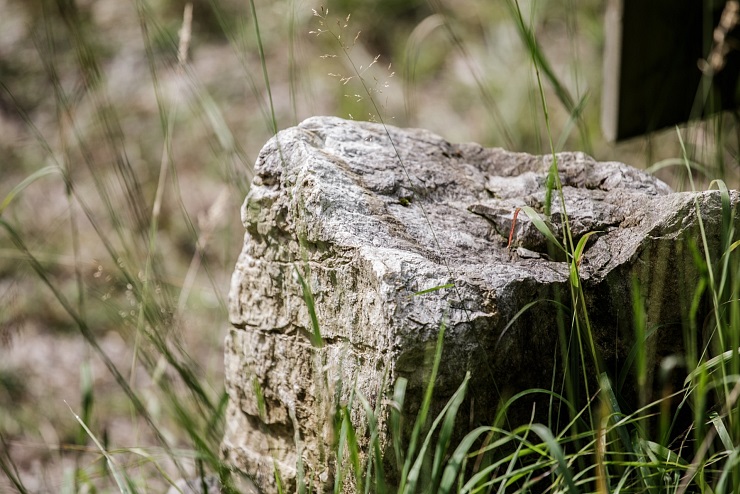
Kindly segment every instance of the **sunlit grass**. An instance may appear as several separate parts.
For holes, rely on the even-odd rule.
[[[726,184],[737,184],[727,138],[737,131],[725,115],[689,128],[689,136],[699,135],[686,146],[683,130],[658,138],[669,143],[656,151],[654,141],[615,149],[600,140],[593,126],[598,87],[583,67],[568,80],[538,38],[539,20],[558,9],[523,11],[515,0],[496,6],[478,4],[480,18],[432,1],[427,18],[410,21],[410,29],[419,28],[404,55],[403,77],[393,78],[393,53],[369,54],[346,12],[341,12],[333,38],[308,36],[315,20],[299,2],[284,2],[278,7],[251,0],[243,11],[213,3],[209,15],[238,67],[244,94],[236,118],[228,98],[220,99],[212,78],[205,82],[187,51],[205,32],[191,29],[204,17],[201,2],[174,16],[139,0],[133,6],[144,68],[140,73],[152,104],[118,99],[107,47],[85,8],[40,9],[34,35],[39,83],[50,95],[44,111],[28,104],[21,79],[0,80],[0,90],[24,136],[21,161],[8,160],[0,203],[2,280],[9,279],[26,319],[48,330],[62,325],[86,342],[87,353],[80,358],[80,384],[67,408],[43,396],[20,416],[9,399],[12,377],[2,379],[0,430],[0,468],[15,491],[34,492],[15,454],[19,444],[43,438],[22,434],[32,420],[59,431],[58,443],[43,446],[46,465],[72,458],[51,486],[67,492],[103,491],[152,492],[165,488],[177,478],[217,477],[230,489],[230,469],[219,456],[227,394],[199,360],[205,354],[223,353],[218,342],[204,349],[186,346],[200,331],[222,331],[226,325],[225,287],[242,235],[236,212],[252,178],[251,159],[267,138],[304,117],[308,108],[386,123],[411,121],[444,134],[448,119],[460,119],[465,139],[553,155],[547,200],[564,206],[555,153],[565,148],[585,149],[604,159],[631,152],[660,172],[673,167],[678,187],[699,188],[715,179],[723,207],[722,257],[712,259],[705,238],[696,239],[696,260],[702,277],[688,291],[696,295],[683,331],[685,354],[665,364],[666,372],[684,366],[687,376],[683,386],[652,397],[645,344],[656,328],[646,327],[640,280],[633,280],[634,349],[622,376],[606,375],[591,330],[578,266],[588,235],[575,242],[565,223],[565,238],[555,238],[535,210],[522,210],[566,257],[571,273],[569,286],[558,301],[562,366],[575,370],[550,389],[525,390],[499,406],[500,420],[457,437],[453,432],[469,376],[434,418],[430,414],[445,328],[442,320],[422,404],[415,417],[404,408],[406,380],[388,383],[387,402],[371,403],[357,391],[351,404],[334,404],[335,450],[326,452],[338,465],[332,489],[339,494],[348,484],[360,492],[736,492],[739,485],[740,397],[740,282],[733,213]],[[504,419],[511,405],[539,393],[549,396],[554,410],[567,409],[565,425],[531,422],[510,428]],[[320,366],[321,333],[312,296],[304,281],[302,290],[312,318],[312,339]],[[107,351],[104,338],[107,332],[117,332],[130,349],[127,361]],[[571,47],[581,43],[578,10],[570,7],[564,17]],[[364,411],[369,446],[361,449],[356,426],[350,418],[353,405]],[[623,409],[618,391],[633,378],[638,395],[635,410]],[[92,368],[98,361],[117,390],[115,400],[98,386]],[[108,438],[109,420],[127,423],[128,443]],[[496,46],[500,39],[517,48],[511,67]],[[383,444],[376,424],[388,413],[390,444]],[[315,488],[299,463],[297,483],[301,493]],[[431,37],[442,52],[420,62]],[[691,415],[689,430],[676,430],[679,412]],[[698,320],[705,302],[712,306],[709,320]],[[211,185],[207,201],[198,196],[207,181]],[[44,417],[46,407],[60,409],[60,415]],[[598,379],[590,379],[585,369],[597,369]],[[275,483],[282,487],[281,472],[276,468]],[[694,185],[697,172],[707,180]],[[304,48],[312,57],[296,56]]]

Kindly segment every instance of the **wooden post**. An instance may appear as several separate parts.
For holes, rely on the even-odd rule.
[[[740,64],[740,54],[736,30],[737,17],[722,17],[723,11],[737,5],[737,0],[653,0],[646,2],[639,0],[609,0],[607,4],[605,33],[604,82],[602,113],[602,126],[605,136],[612,141],[630,138],[724,110],[738,108],[736,91]]]

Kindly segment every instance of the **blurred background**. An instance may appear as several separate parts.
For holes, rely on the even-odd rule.
[[[172,479],[204,469],[216,470],[224,400],[222,363],[229,279],[244,236],[239,213],[259,150],[275,132],[316,114],[427,128],[448,139],[540,154],[551,152],[533,57],[538,59],[555,150],[585,151],[599,160],[619,161],[654,171],[677,190],[687,189],[689,177],[701,188],[717,177],[737,188],[738,127],[728,114],[615,145],[605,141],[598,126],[601,100],[604,2],[593,0],[520,0],[521,20],[512,1],[466,0],[333,0],[322,3],[297,0],[197,0],[190,3],[168,0],[0,0],[0,441],[0,492],[89,492],[115,490],[116,482],[102,452],[107,451],[134,490],[164,492]],[[540,46],[535,53],[525,42],[531,32]]]

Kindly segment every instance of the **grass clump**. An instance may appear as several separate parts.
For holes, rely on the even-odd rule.
[[[737,373],[730,368],[729,361],[738,358],[738,345],[727,343],[738,328],[727,317],[738,309],[737,297],[726,283],[735,278],[737,260],[732,257],[735,219],[729,193],[722,180],[718,182],[722,203],[723,217],[720,261],[714,258],[704,231],[698,197],[696,208],[701,237],[696,244],[700,277],[694,290],[695,302],[684,324],[686,356],[671,356],[663,364],[668,373],[674,369],[676,357],[684,362],[688,375],[680,392],[664,388],[664,394],[651,402],[652,391],[647,378],[650,365],[644,344],[656,328],[647,328],[640,285],[633,279],[634,349],[623,375],[634,375],[638,407],[627,411],[623,408],[624,398],[617,395],[594,338],[586,307],[586,298],[578,269],[589,234],[575,243],[570,233],[543,82],[540,78],[540,70],[544,71],[558,98],[575,122],[580,120],[583,100],[576,106],[557,80],[526,23],[518,4],[512,2],[512,12],[531,55],[552,158],[544,216],[549,216],[551,202],[557,199],[564,214],[564,239],[555,238],[537,212],[528,207],[522,210],[555,247],[565,253],[571,268],[569,308],[561,325],[571,330],[561,335],[562,343],[575,342],[563,354],[563,361],[576,360],[575,366],[582,374],[567,374],[566,397],[559,397],[571,411],[571,421],[564,428],[555,430],[542,424],[530,423],[512,431],[492,427],[475,430],[463,439],[453,455],[442,479],[433,474],[430,483],[420,488],[420,492],[471,492],[490,491],[498,485],[498,491],[636,492],[736,490],[740,482],[732,478],[737,467],[738,430],[732,431],[738,395]],[[417,477],[405,462],[398,491],[415,493]],[[711,315],[702,340],[696,327],[701,299],[709,302]],[[457,464],[489,454],[487,458],[477,464],[471,476]],[[678,430],[684,406],[692,408],[692,417],[687,430]],[[679,132],[678,141],[683,150],[683,160],[691,177],[690,161]],[[413,452],[420,422],[416,421],[409,448]],[[585,387],[587,401],[580,399],[574,389]],[[589,368],[599,376],[594,390],[594,381],[586,374]],[[583,144],[590,148],[588,133],[582,129]],[[503,453],[505,443],[511,443],[514,453]],[[454,397],[445,410],[456,410]],[[440,472],[439,464],[435,461],[431,472]],[[706,365],[717,372],[710,379]],[[454,423],[454,411],[444,422]],[[489,434],[480,450],[480,437]],[[706,359],[720,350],[723,356]],[[659,428],[650,422],[658,416]],[[680,396],[678,407],[670,403]],[[394,444],[396,456],[400,456],[400,448]],[[440,415],[431,430],[444,418]],[[419,418],[424,423],[423,406]],[[334,34],[334,38],[341,43],[341,36]]]
[[[109,2],[7,3],[0,29],[20,26],[17,44],[1,46],[0,76],[0,115],[2,122],[3,184],[0,188],[0,345],[8,356],[0,373],[0,468],[5,476],[0,490],[161,492],[179,478],[217,476],[227,489],[237,489],[219,455],[227,397],[221,384],[222,328],[226,326],[225,291],[242,231],[236,212],[252,176],[250,156],[284,124],[318,112],[428,127],[449,137],[553,155],[547,202],[563,201],[556,152],[572,147],[634,163],[644,162],[679,186],[699,187],[715,178],[723,208],[721,257],[712,258],[706,238],[697,238],[695,249],[699,275],[683,333],[685,353],[663,361],[659,369],[660,395],[654,396],[645,344],[657,331],[646,323],[643,288],[635,281],[633,289],[634,351],[621,376],[608,375],[590,328],[579,264],[587,236],[575,242],[565,224],[565,238],[551,238],[552,247],[563,251],[571,270],[570,285],[558,302],[562,362],[576,370],[550,389],[523,391],[501,404],[497,422],[457,435],[458,411],[469,389],[469,375],[435,417],[430,413],[445,328],[442,324],[421,406],[412,424],[403,407],[407,381],[397,380],[384,407],[355,392],[352,403],[334,405],[335,458],[339,458],[332,489],[341,493],[349,484],[359,492],[736,492],[740,483],[738,463],[740,374],[740,284],[734,212],[726,184],[736,185],[737,150],[730,143],[737,126],[721,115],[678,132],[615,148],[599,140],[593,127],[598,89],[585,48],[571,74],[564,74],[539,36],[555,37],[561,24],[570,46],[597,45],[588,35],[600,2],[554,2],[525,10],[516,2],[469,2],[472,7],[456,10],[441,2],[412,3],[409,12],[383,1],[376,7],[401,19],[387,40],[371,25],[364,36],[347,35],[349,17],[325,37],[301,43],[312,17],[294,2],[249,2],[248,9],[226,2],[195,2],[182,11],[171,2]],[[568,411],[563,426],[531,422],[507,428],[504,420],[511,405],[541,394]],[[403,92],[386,83],[393,74],[388,60],[401,59]],[[334,51],[332,74],[340,74],[327,84],[325,66],[315,69],[320,54]],[[637,405],[628,409],[619,393],[629,379],[638,393]],[[26,374],[38,355],[59,368]],[[353,407],[363,410],[368,427],[360,432],[351,419]],[[378,424],[387,412],[391,443],[382,444]],[[553,236],[536,211],[522,210],[543,233]],[[668,375],[683,370],[687,378],[673,388]],[[299,490],[309,492],[315,479],[298,477]],[[19,343],[31,334],[36,347],[23,353]],[[312,341],[320,349],[320,329],[314,316]],[[410,27],[413,34],[406,45],[398,41]],[[13,353],[32,363],[23,368]],[[139,55],[127,60],[124,46]],[[314,10],[328,24],[328,11]],[[370,7],[345,3],[350,10]],[[210,66],[223,57],[229,63]]]

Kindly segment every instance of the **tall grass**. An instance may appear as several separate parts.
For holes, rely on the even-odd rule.
[[[228,492],[237,489],[229,466],[220,461],[219,449],[227,397],[221,383],[210,382],[183,342],[189,319],[194,293],[208,291],[215,299],[215,326],[224,324],[223,276],[233,266],[233,252],[221,263],[217,243],[234,243],[242,234],[219,231],[221,215],[245,195],[252,172],[248,155],[211,90],[202,83],[187,56],[192,20],[200,14],[187,7],[178,37],[146,0],[134,2],[154,102],[158,151],[136,160],[130,149],[140,135],[127,135],[127,115],[114,103],[97,34],[80,8],[62,3],[56,11],[44,3],[35,37],[42,71],[53,97],[54,136],[1,79],[0,90],[35,143],[38,165],[1,197],[0,212],[5,260],[18,261],[51,296],[41,300],[62,309],[64,322],[86,342],[79,401],[63,411],[75,428],[46,451],[74,461],[53,485],[69,493],[113,489],[123,492],[161,491],[177,478],[217,476]],[[722,206],[721,257],[713,258],[702,224],[694,249],[699,273],[683,333],[685,353],[660,363],[658,396],[653,393],[646,344],[657,330],[647,326],[643,287],[633,279],[633,349],[620,376],[609,375],[592,332],[578,266],[589,236],[575,241],[569,230],[562,185],[559,180],[557,151],[567,144],[591,151],[599,146],[590,126],[591,92],[573,93],[537,40],[537,10],[523,11],[516,0],[502,5],[532,67],[531,108],[538,116],[537,135],[551,155],[546,214],[554,201],[564,213],[564,238],[556,238],[533,209],[522,210],[564,255],[572,274],[558,301],[559,355],[565,378],[548,389],[525,390],[500,404],[497,421],[456,437],[457,412],[467,393],[470,373],[435,418],[430,416],[445,329],[442,321],[421,406],[414,418],[403,408],[407,382],[399,378],[387,393],[390,405],[373,404],[357,390],[349,404],[333,404],[335,445],[325,455],[335,459],[333,492],[400,492],[739,492],[740,414],[737,401],[740,396],[740,283],[734,212],[726,182],[725,133],[732,133],[721,116],[697,128],[716,137],[711,161],[684,144],[684,130],[675,133],[680,155],[654,166],[681,166],[679,180],[693,181],[697,169],[714,178]],[[252,0],[236,30],[228,13],[213,1],[213,17],[236,53],[266,136],[275,134],[287,118],[298,119],[300,87],[311,85],[290,75],[290,109],[281,111],[270,70],[280,57],[271,53],[261,25],[264,6]],[[474,93],[495,130],[493,138],[511,148],[523,147],[528,138],[518,134],[496,96],[489,74],[472,60],[477,49],[463,27],[471,21],[439,1],[429,2],[436,26],[443,28],[449,46],[469,70]],[[190,212],[178,150],[191,123],[182,116],[190,111],[205,124],[221,191],[198,220]],[[371,82],[366,65],[357,64],[345,37],[335,48],[353,73],[341,79],[343,96],[361,94],[350,107],[383,123],[388,119],[381,95],[385,85]],[[113,442],[106,436],[105,415],[117,413],[102,400],[90,369],[100,361],[120,391],[133,442]],[[51,183],[63,190],[59,225],[36,228],[23,197]],[[19,430],[0,420],[0,467],[14,491],[32,492],[16,456]],[[511,407],[540,394],[549,398],[553,414],[566,419],[507,426],[505,418]],[[290,1],[289,31],[290,74],[304,74],[295,55],[296,5]],[[110,353],[103,338],[108,331],[119,333],[130,349],[127,362]],[[303,293],[312,318],[312,340],[318,355],[323,342],[311,292],[303,281]],[[359,426],[350,419],[353,405],[364,411],[368,444],[361,449]],[[65,236],[70,268],[62,269],[55,240],[46,239],[48,233]],[[619,391],[632,379],[639,396],[629,409]],[[299,493],[317,488],[299,463],[297,482]],[[110,285],[101,287],[88,273],[92,256]],[[185,238],[187,255],[173,255],[173,234]],[[390,444],[384,444],[377,426],[387,413]],[[410,71],[423,50],[418,42],[406,59]],[[78,82],[70,86],[62,60],[72,63]],[[682,370],[687,376],[680,387],[672,388],[671,374]],[[172,94],[163,80],[173,73],[180,89]],[[3,272],[22,279],[21,270],[3,265]],[[415,72],[405,76],[410,86],[424,76]],[[349,80],[360,84],[357,92],[344,89]],[[275,484],[282,489],[281,472],[275,470]],[[39,403],[40,407],[67,408],[55,403]],[[708,319],[698,319],[710,306]],[[17,424],[29,419],[14,416]]]
[[[119,388],[130,422],[130,436],[125,444],[110,444],[104,424],[114,409],[102,404],[87,376],[78,403],[69,403],[68,416],[79,421],[80,432],[75,437],[76,446],[59,444],[59,454],[75,456],[75,466],[64,489],[70,492],[93,490],[106,484],[104,477],[110,475],[121,492],[144,492],[161,489],[178,477],[191,477],[207,470],[229,487],[229,469],[220,461],[219,446],[226,402],[222,384],[205,382],[203,368],[189,355],[182,343],[182,327],[189,318],[187,306],[198,271],[214,284],[209,290],[215,295],[220,313],[226,312],[221,292],[210,272],[209,239],[223,221],[225,200],[217,200],[196,225],[181,194],[172,146],[183,98],[165,98],[160,82],[162,57],[157,54],[152,35],[167,40],[176,77],[183,88],[200,96],[201,110],[210,115],[218,114],[207,103],[207,93],[189,71],[187,57],[192,5],[187,6],[179,46],[157,23],[146,2],[135,2],[160,124],[161,158],[153,189],[142,181],[148,171],[130,158],[131,138],[124,134],[121,110],[113,104],[94,35],[74,4],[55,12],[45,7],[38,36],[39,53],[53,93],[59,136],[49,140],[20,103],[14,108],[50,164],[29,176],[5,195],[0,212],[0,226],[24,262],[61,308],[92,353],[86,360],[98,359]],[[74,274],[72,285],[56,267],[38,256],[40,250],[65,247],[52,237],[45,242],[26,231],[27,224],[14,222],[10,212],[23,193],[51,177],[64,189],[67,214],[58,220],[67,225]],[[194,249],[187,273],[171,273],[167,261],[171,245],[161,227],[163,207],[181,206],[183,226]],[[60,74],[70,70],[59,65],[56,53],[62,38],[73,54],[82,85],[71,92]],[[101,340],[108,330],[116,331],[131,345],[129,370],[120,357],[107,350]],[[40,488],[26,488],[13,460],[6,433],[0,430],[6,445],[1,466],[18,492],[29,492]],[[225,145],[224,154],[240,158],[226,129],[214,125],[213,130]],[[231,182],[238,196],[244,194],[244,178],[231,181],[233,170],[225,169],[224,182]],[[95,283],[99,273],[108,273],[102,297]],[[96,277],[89,277],[90,254],[98,256]],[[95,472],[97,456],[106,458],[107,468]],[[249,165],[241,162],[240,176],[249,176]],[[40,408],[60,406],[55,403],[39,403]],[[8,87],[3,86],[6,95],[13,97]],[[59,479],[51,489],[62,488]]]
[[[545,126],[552,156],[544,214],[549,217],[555,193],[563,216],[563,239],[556,239],[533,208],[522,208],[539,230],[550,239],[553,247],[564,252],[571,268],[570,297],[566,303],[569,309],[559,326],[567,329],[561,333],[562,355],[564,368],[578,371],[565,373],[567,395],[563,399],[571,411],[571,422],[559,431],[533,422],[511,432],[494,428],[480,428],[467,435],[451,458],[442,483],[433,475],[429,485],[419,488],[423,492],[447,492],[455,487],[461,492],[489,490],[546,491],[590,492],[737,491],[740,487],[738,476],[737,405],[740,388],[738,371],[737,274],[734,237],[734,208],[724,181],[717,181],[722,206],[721,257],[715,260],[706,236],[698,196],[696,210],[700,236],[695,245],[700,276],[694,289],[694,303],[684,324],[685,356],[672,356],[663,363],[667,375],[676,369],[675,358],[682,360],[688,375],[681,390],[671,390],[666,375],[662,375],[664,393],[650,402],[652,395],[646,343],[656,328],[647,328],[639,279],[633,279],[634,346],[620,380],[632,373],[638,395],[635,409],[625,411],[611,381],[616,377],[607,373],[589,321],[584,287],[577,269],[590,234],[575,242],[570,232],[543,81],[539,76],[542,70],[573,121],[580,121],[583,100],[576,106],[555,76],[522,15],[518,2],[510,2],[511,13],[529,51],[536,77]],[[483,465],[489,465],[471,476],[455,462],[490,454]],[[415,492],[417,486],[406,465],[402,471],[398,492]],[[688,430],[674,430],[684,406],[691,406],[693,420]],[[711,316],[702,329],[697,326],[702,299],[709,302]],[[693,173],[680,130],[677,134],[689,180]],[[500,453],[508,440],[516,444],[513,454]],[[590,148],[588,131],[581,131],[582,145]],[[450,41],[460,47],[462,43],[452,32]],[[595,383],[587,373],[595,371],[599,378]],[[416,435],[411,435],[410,450],[414,451]],[[424,419],[423,408],[413,434]],[[356,75],[371,98],[359,71]],[[576,389],[585,389],[586,397],[579,396]],[[658,428],[649,422],[658,415]],[[447,405],[454,411],[455,397]],[[355,453],[351,464],[358,469]],[[491,443],[497,435],[506,439]],[[487,433],[489,437],[481,443],[480,438]],[[454,423],[454,414],[445,423]],[[671,402],[680,398],[677,408]],[[430,429],[439,423],[441,415]]]

